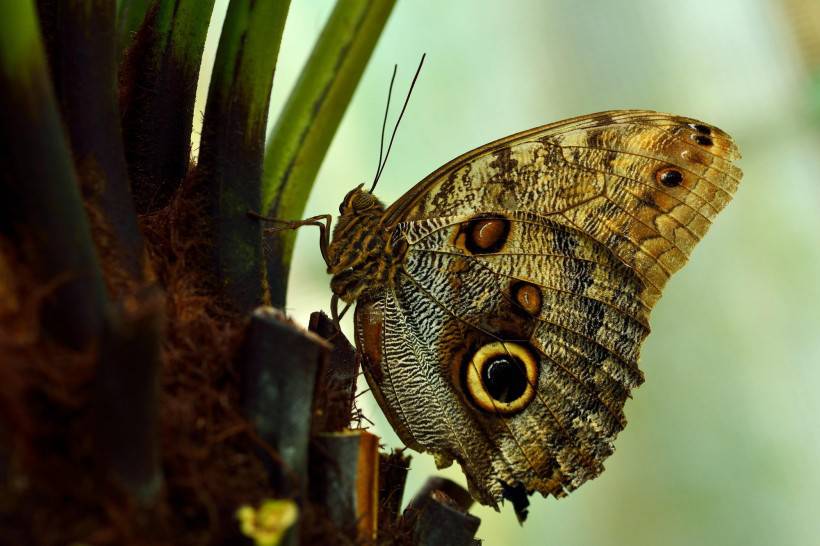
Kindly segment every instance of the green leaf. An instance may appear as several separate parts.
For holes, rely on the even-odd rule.
[[[18,84],[31,85],[30,81],[21,80],[32,76],[32,69],[37,70],[41,61],[42,51],[36,14],[31,1],[3,2],[0,12],[0,67],[3,71],[3,77],[9,79],[18,79]]]
[[[117,20],[116,24],[118,53],[117,58],[121,59],[124,52],[131,44],[137,31],[141,26],[151,6],[159,0],[119,0],[117,7]]]
[[[810,78],[808,99],[809,103],[809,111],[813,122],[815,126],[820,126],[820,68],[818,68]]]
[[[177,0],[173,24],[171,31],[169,52],[172,59],[188,73],[198,75],[207,32],[212,15],[214,0]]]

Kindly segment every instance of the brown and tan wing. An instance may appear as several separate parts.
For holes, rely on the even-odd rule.
[[[722,130],[693,119],[648,111],[611,111],[576,118],[513,135],[464,154],[425,178],[387,210],[383,225],[389,229],[400,223],[417,220],[467,217],[482,213],[506,211],[525,212],[547,217],[556,222],[578,230],[605,245],[640,277],[647,287],[641,297],[652,307],[670,275],[682,266],[719,211],[731,200],[743,173],[730,162],[740,156],[731,138]]]
[[[508,137],[462,156],[430,175],[387,211],[383,226],[408,247],[394,286],[357,303],[356,339],[365,356],[367,378],[380,404],[403,441],[410,447],[435,454],[439,461],[459,460],[476,498],[491,505],[506,497],[521,505],[526,494],[534,491],[560,496],[598,475],[618,433],[626,424],[622,408],[631,390],[643,381],[637,359],[648,328],[649,313],[670,274],[681,267],[718,212],[730,201],[741,174],[730,162],[739,155],[729,136],[718,129],[694,120],[651,112],[617,111],[578,118]]]
[[[486,217],[441,225],[432,220],[417,220],[402,271],[391,288],[372,299],[358,302],[356,313],[357,343],[366,356],[365,373],[382,409],[403,441],[414,449],[433,453],[441,463],[455,459],[462,465],[475,498],[492,506],[505,497],[519,500],[532,491],[561,496],[601,473],[615,437],[625,424],[623,405],[631,390],[643,381],[637,362],[639,346],[646,335],[648,310],[636,296],[642,285],[635,275],[602,245],[581,233],[532,215],[511,214],[501,218]],[[494,359],[516,356],[529,374],[501,395],[470,381],[469,376],[482,377],[479,368]],[[469,241],[491,222],[501,223],[495,233],[504,244],[486,252]]]

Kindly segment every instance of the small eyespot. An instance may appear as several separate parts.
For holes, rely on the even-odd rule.
[[[699,144],[705,146],[712,146],[713,142],[711,138],[707,136],[704,136],[699,134],[693,136],[694,140]]]
[[[509,234],[510,226],[509,221],[503,218],[481,218],[480,217],[471,221],[463,228],[466,233],[466,249],[475,254],[480,254],[497,252],[503,248]]]
[[[530,315],[535,316],[539,314],[542,306],[542,297],[541,290],[535,285],[531,283],[523,281],[516,281],[511,288],[511,292],[515,301],[521,309]]]
[[[693,124],[689,124],[689,127],[704,135],[711,135],[711,128],[705,125],[697,123],[691,123]]]
[[[667,167],[661,169],[656,172],[656,180],[663,185],[670,188],[679,186],[683,181],[683,174],[677,169]]]
[[[523,346],[512,342],[492,342],[481,347],[462,365],[466,368],[463,375],[467,393],[472,401],[482,410],[499,415],[509,415],[522,411],[534,397],[539,368],[538,362],[531,352]]]

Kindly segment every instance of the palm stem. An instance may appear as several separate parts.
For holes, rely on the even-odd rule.
[[[123,114],[123,135],[136,208],[141,213],[152,212],[166,205],[181,183],[189,167],[192,128],[197,84],[203,51],[214,0],[168,0],[153,6],[143,21],[120,70],[122,84],[121,107]]]
[[[263,301],[265,291],[261,245],[261,229],[258,221],[249,218],[246,212],[260,210],[263,153],[268,107],[274,69],[290,0],[232,0],[229,5],[218,48],[207,102],[197,169],[213,223],[213,271],[218,288],[238,311],[250,311]]]

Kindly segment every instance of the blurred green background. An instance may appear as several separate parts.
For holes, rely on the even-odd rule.
[[[820,545],[820,171],[820,69],[820,1],[731,0],[661,1],[552,0],[467,1],[416,0],[397,4],[322,167],[305,216],[335,211],[346,191],[371,179],[377,166],[379,132],[392,64],[399,63],[396,96],[403,96],[422,52],[429,54],[377,192],[388,205],[434,169],[462,152],[511,133],[575,115],[614,108],[647,108],[695,117],[717,125],[735,137],[745,158],[739,164],[746,174],[735,200],[718,219],[685,268],[672,279],[652,317],[652,332],[643,349],[641,363],[647,380],[625,407],[629,422],[603,475],[561,501],[532,497],[529,521],[520,528],[508,504],[500,514],[481,506],[473,511],[483,520],[477,535],[487,544],[624,545]],[[330,0],[293,0],[274,82],[271,118],[273,122],[334,3]],[[328,309],[330,294],[315,231],[301,231],[293,264],[288,313],[304,324],[311,310]],[[372,398],[362,397],[365,411],[386,445],[400,445]],[[408,491],[412,493],[435,468],[430,456],[415,454]],[[212,64],[217,36],[209,36],[204,66]],[[226,1],[218,1],[214,18],[224,18]],[[458,466],[442,473],[463,482]]]

